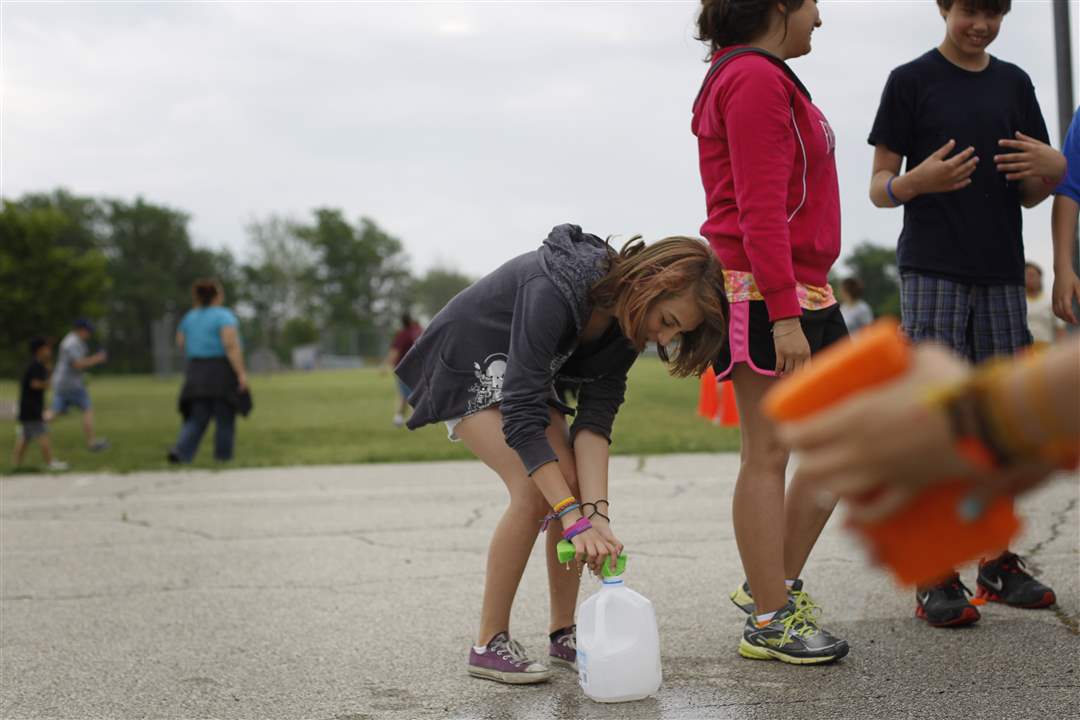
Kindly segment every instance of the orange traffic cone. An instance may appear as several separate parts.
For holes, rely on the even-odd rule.
[[[732,382],[728,381],[720,384],[720,407],[719,424],[725,427],[737,427],[739,424],[739,419],[736,401]]]
[[[716,417],[719,410],[719,401],[716,375],[711,365],[701,377],[698,410],[698,415],[712,422]]]

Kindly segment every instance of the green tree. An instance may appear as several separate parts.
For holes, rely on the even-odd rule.
[[[0,332],[0,371],[9,376],[17,373],[28,358],[27,343],[33,336],[47,336],[55,339],[67,331],[74,319],[81,316],[101,316],[110,282],[105,254],[91,247],[76,248],[73,239],[81,236],[81,229],[76,221],[60,209],[47,203],[20,203],[4,200],[0,221]]]
[[[897,267],[895,249],[875,245],[865,239],[844,259],[844,265],[847,270],[845,277],[856,277],[863,283],[865,300],[872,308],[876,317],[889,315],[900,317],[900,308],[899,277]]]
[[[314,211],[314,224],[294,224],[292,232],[312,248],[316,260],[310,271],[310,281],[318,301],[315,308],[323,334],[323,343],[331,352],[370,355],[379,354],[383,340],[396,323],[395,318],[405,306],[410,277],[401,242],[378,227],[374,221],[363,217],[356,228],[346,220],[340,210],[323,208]]]
[[[250,347],[271,347],[286,363],[290,358],[292,347],[300,343],[295,340],[295,333],[287,336],[286,329],[290,321],[304,319],[308,328],[314,328],[315,336],[303,342],[311,342],[317,339],[318,328],[310,319],[313,313],[314,301],[313,281],[315,257],[311,246],[295,234],[292,225],[280,217],[272,216],[264,220],[251,222],[246,229],[252,252],[249,261],[240,270],[243,286],[236,300],[245,318],[245,339]]]
[[[423,314],[430,318],[440,311],[452,298],[471,284],[473,279],[452,269],[436,267],[429,270],[424,276],[413,283],[410,294],[415,304]]]

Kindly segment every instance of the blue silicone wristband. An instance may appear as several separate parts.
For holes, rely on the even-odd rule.
[[[889,198],[894,205],[895,206],[900,206],[904,204],[899,201],[893,192],[892,187],[892,183],[898,176],[894,175],[887,181],[886,186],[886,191]]]

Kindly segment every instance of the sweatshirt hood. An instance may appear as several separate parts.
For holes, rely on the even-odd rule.
[[[555,226],[538,251],[539,262],[542,269],[566,300],[572,311],[579,333],[587,322],[591,309],[588,296],[591,289],[607,273],[613,252],[606,242],[594,235],[583,232],[579,226],[570,224]]]

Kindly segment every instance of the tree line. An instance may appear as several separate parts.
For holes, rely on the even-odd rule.
[[[84,197],[60,189],[47,193],[30,193],[13,200],[3,199],[0,226],[0,374],[11,376],[26,362],[26,343],[35,336],[60,337],[77,317],[92,317],[99,325],[98,342],[108,350],[110,372],[149,372],[154,368],[153,345],[154,326],[176,322],[191,305],[190,286],[197,278],[217,277],[224,286],[228,305],[237,311],[247,352],[266,347],[287,363],[295,346],[317,342],[326,353],[379,356],[405,311],[430,317],[472,280],[454,270],[437,268],[415,277],[402,242],[365,216],[352,223],[340,209],[317,208],[304,221],[274,215],[251,222],[246,229],[250,251],[241,259],[229,251],[194,247],[188,232],[188,213],[144,200]]]

